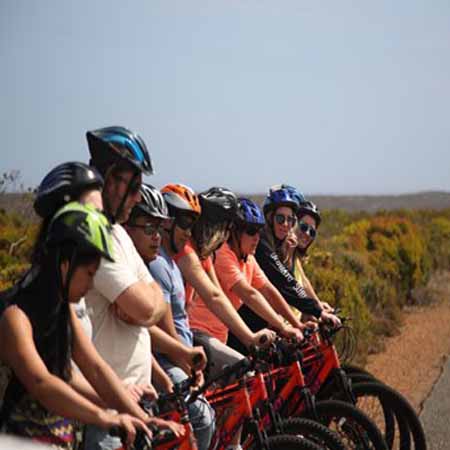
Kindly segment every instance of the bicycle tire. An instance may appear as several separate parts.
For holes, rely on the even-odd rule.
[[[350,364],[342,364],[341,367],[346,373],[346,374],[350,376],[353,375],[364,375],[372,379],[373,380],[377,380],[377,378],[370,372],[364,369],[354,365]]]
[[[407,444],[408,428],[405,420],[397,416],[388,403],[380,402],[375,405],[370,403],[372,415],[367,413],[367,409],[364,411],[369,418],[373,420],[382,433],[383,436],[389,449],[398,448],[397,442],[402,438],[404,446],[404,450],[408,450]],[[359,368],[351,368],[349,375],[344,369],[344,375],[348,381],[348,389],[343,389],[342,384],[337,381],[332,372],[321,388],[317,395],[317,400],[340,400],[352,404],[356,404],[356,399],[352,391],[353,384],[359,380],[377,382],[372,376],[363,371],[359,371]]]
[[[341,440],[347,448],[351,448],[369,450],[388,450],[388,447],[380,431],[376,426],[371,419],[367,417],[364,413],[351,404],[336,400],[326,400],[315,403],[315,412],[317,416],[317,420],[326,426],[333,429],[339,436]]]
[[[268,437],[266,441],[266,448],[269,450],[323,450],[319,446],[308,440],[308,439],[291,435],[286,435],[276,435]],[[259,443],[254,443],[250,450],[261,450],[261,447]]]
[[[321,424],[310,419],[297,417],[281,420],[279,424],[284,434],[288,434],[301,435],[316,444],[320,446],[321,449],[326,450],[345,450],[345,447],[339,438],[338,435],[328,428]]]
[[[399,428],[403,420],[408,428],[408,433],[403,432],[403,439],[400,443],[401,450],[405,450],[412,448],[411,443],[410,432],[412,438],[412,442],[415,450],[427,450],[425,433],[419,418],[414,409],[403,395],[394,389],[381,383],[366,383],[356,383],[352,388],[356,398],[369,395],[376,396],[382,401],[390,405],[396,416],[399,426]]]

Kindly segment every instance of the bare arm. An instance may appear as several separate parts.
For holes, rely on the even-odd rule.
[[[120,415],[115,417],[102,409],[78,393],[68,384],[61,379],[49,372],[37,351],[33,339],[33,331],[29,319],[18,307],[12,306],[5,311],[0,322],[0,339],[3,344],[0,351],[0,357],[14,372],[27,391],[47,409],[67,418],[79,420],[84,423],[94,424],[104,428],[120,424]]]
[[[150,327],[150,331],[152,338],[152,346],[155,351],[165,354],[171,361],[175,365],[180,367],[189,375],[192,369],[200,370],[204,370],[207,361],[206,356],[202,347],[189,347],[184,344],[178,339],[176,339],[169,335],[157,326]],[[196,360],[194,363],[194,357]]]
[[[245,279],[242,279],[235,283],[231,289],[234,294],[235,294],[259,316],[269,323],[268,324],[277,329],[281,330],[284,326],[283,320],[281,318],[272,308],[261,293],[251,286]]]
[[[169,392],[173,392],[173,383],[169,377],[159,364],[154,357],[152,360],[152,383],[156,386],[159,391]]]
[[[131,321],[137,325],[149,327],[159,322],[167,310],[167,305],[164,300],[162,292],[158,284],[154,281],[147,283],[142,280],[131,285],[120,294],[114,303],[131,319]]]
[[[180,339],[176,331],[172,313],[172,309],[169,305],[165,314],[164,314],[162,318],[157,325],[160,328],[169,335],[173,337],[175,339],[180,340]]]
[[[206,305],[233,333],[241,342],[248,346],[259,341],[260,337],[258,333],[254,334],[248,327],[239,315],[223,292],[218,282],[213,267],[208,274],[204,271],[196,254],[191,253],[184,256],[178,261],[178,265],[185,279],[195,290],[204,301]]]
[[[301,323],[295,316],[290,307],[284,299],[280,293],[273,285],[269,280],[259,291],[269,302],[275,311],[285,318],[292,326],[299,329],[303,329],[304,327]]]

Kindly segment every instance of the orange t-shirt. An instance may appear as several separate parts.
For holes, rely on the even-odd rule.
[[[184,256],[188,254],[195,253],[196,252],[191,243],[187,242],[182,250],[175,255],[174,254],[174,259],[176,263]],[[194,289],[189,283],[185,283],[185,289],[186,307],[191,301],[194,293]],[[212,261],[210,256],[204,260],[200,260],[203,269],[207,272],[212,268]]]
[[[226,242],[216,253],[214,265],[217,276],[224,292],[236,310],[242,305],[242,301],[232,290],[233,286],[239,281],[244,280],[257,290],[261,288],[266,284],[267,279],[252,255],[249,255],[246,262],[239,260]],[[225,343],[226,343],[228,335],[228,330],[225,324],[212,312],[208,308],[200,297],[195,293],[187,309],[191,328],[203,331]]]

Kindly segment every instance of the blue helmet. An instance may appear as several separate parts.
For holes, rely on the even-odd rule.
[[[297,210],[298,211],[300,204],[298,200],[298,196],[299,192],[295,189],[296,193],[293,192],[294,188],[284,184],[276,185],[271,187],[264,201],[263,206],[263,210],[265,215],[269,212],[279,207],[283,206],[287,206],[292,208],[296,214]]]
[[[263,214],[260,208],[256,203],[251,200],[247,198],[238,198],[238,208],[236,220],[236,225],[253,225],[261,227],[265,225],[265,219]]]
[[[287,189],[291,194],[297,201],[299,205],[300,205],[306,201],[305,197],[304,197],[303,193],[296,188],[292,186],[288,185],[283,185],[285,189]]]
[[[146,145],[141,137],[124,127],[118,126],[111,126],[95,130],[87,131],[86,135],[91,156],[91,162],[104,176],[107,168],[121,160],[129,162],[138,172],[142,172],[148,175],[153,174],[153,166]]]

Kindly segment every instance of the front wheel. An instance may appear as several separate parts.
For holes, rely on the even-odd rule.
[[[328,428],[321,424],[312,420],[304,418],[300,418],[296,418],[282,419],[279,424],[282,432],[291,435],[300,435],[317,444],[322,450],[346,450],[338,435]]]
[[[323,450],[322,448],[305,438],[291,435],[277,435],[275,436],[270,436],[266,441],[266,449],[269,450]],[[261,445],[257,443],[252,446],[251,450],[261,450]]]
[[[318,401],[315,406],[315,411],[317,420],[338,434],[345,447],[345,448],[363,450],[389,450],[380,431],[373,422],[362,411],[347,403],[335,400]]]

